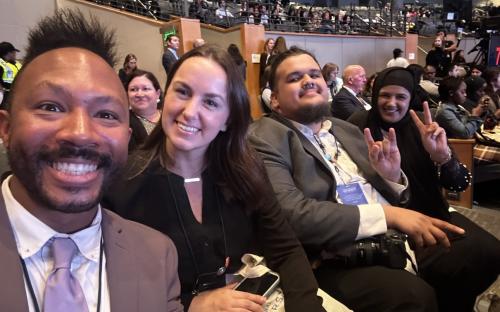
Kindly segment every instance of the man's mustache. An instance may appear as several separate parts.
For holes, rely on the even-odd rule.
[[[112,162],[111,156],[106,153],[100,153],[93,148],[85,147],[80,147],[75,144],[60,144],[59,148],[51,149],[46,146],[42,147],[38,154],[38,159],[43,161],[50,162],[54,162],[62,158],[79,158],[97,163],[98,168],[106,168],[111,166]]]
[[[320,91],[317,85],[318,84],[316,84],[312,82],[308,82],[303,85],[299,94],[299,96],[301,96],[305,94],[308,90],[313,89],[317,89],[319,93],[319,91]]]

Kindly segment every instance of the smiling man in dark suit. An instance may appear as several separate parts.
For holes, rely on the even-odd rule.
[[[369,131],[365,132],[365,138],[355,126],[339,119],[329,117],[328,89],[316,59],[308,52],[294,47],[278,56],[272,66],[270,79],[272,114],[261,118],[252,125],[250,132],[250,141],[261,155],[278,199],[298,237],[316,268],[315,273],[321,288],[355,311],[438,311],[434,290],[422,279],[404,270],[398,270],[380,265],[352,267],[346,264],[345,260],[356,240],[384,233],[391,227],[409,235],[417,247],[432,246],[440,243],[448,247],[450,243],[444,231],[463,233],[463,230],[453,225],[398,206],[406,201],[405,190],[407,186],[406,179],[400,168],[400,158],[394,131],[390,131],[389,138],[381,142],[374,142]]]
[[[345,68],[342,76],[343,82],[343,86],[335,96],[333,97],[331,106],[332,116],[341,119],[346,120],[355,112],[361,110],[369,110],[371,107],[369,103],[363,98],[361,94],[367,82],[366,74],[364,68],[359,65],[350,65]]]
[[[82,14],[69,11],[58,11],[54,16],[43,19],[37,27],[31,31],[24,65],[13,85],[6,111],[0,112],[0,135],[6,147],[12,172],[1,184],[0,201],[0,275],[3,281],[0,285],[0,305],[3,311],[183,311],[179,299],[180,287],[177,274],[177,253],[172,241],[156,231],[126,220],[103,208],[99,204],[103,190],[126,162],[128,140],[130,135],[127,96],[112,66],[115,60],[113,35],[107,31],[94,19],[87,21]]]

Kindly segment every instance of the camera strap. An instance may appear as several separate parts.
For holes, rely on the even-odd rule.
[[[410,262],[411,266],[415,273],[418,273],[418,269],[414,259],[415,258],[411,257],[411,256],[405,248],[405,253],[408,261]]]

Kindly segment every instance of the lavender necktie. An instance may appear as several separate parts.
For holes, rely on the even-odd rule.
[[[73,241],[69,238],[55,238],[51,246],[51,249],[54,260],[54,271],[50,274],[46,284],[44,299],[44,312],[88,312],[87,304],[81,287],[78,281],[72,274],[70,270],[72,259],[77,251],[77,247]]]

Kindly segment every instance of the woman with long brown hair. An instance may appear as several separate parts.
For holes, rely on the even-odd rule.
[[[241,75],[227,52],[215,46],[207,45],[187,52],[174,66],[168,78],[165,96],[165,103],[160,122],[146,142],[143,150],[130,158],[127,176],[110,190],[107,201],[108,205],[123,216],[152,227],[170,236],[178,248],[182,303],[191,311],[224,311],[228,310],[261,311],[264,297],[234,290],[234,285],[226,285],[227,276],[241,268],[241,255],[250,252],[264,256],[269,267],[280,274],[281,286],[284,293],[286,311],[322,311],[321,300],[316,296],[317,286],[304,252],[282,213],[260,159],[248,143],[246,137],[251,118],[248,97]]]
[[[272,48],[270,59],[269,57],[267,65],[270,66],[274,60],[277,56],[278,55],[286,51],[287,50],[286,39],[282,36],[278,36],[275,41],[275,43],[273,49]]]
[[[126,55],[123,65],[123,67],[119,70],[118,74],[120,79],[121,80],[123,85],[125,85],[129,79],[129,78],[133,73],[133,72],[137,70],[137,58],[133,53],[132,55],[131,53]]]
[[[265,69],[268,64],[268,61],[271,56],[271,53],[273,49],[275,42],[273,38],[267,38],[264,44],[263,51],[260,55],[259,67],[260,87],[262,89],[265,85],[266,81],[264,81],[264,73]]]

